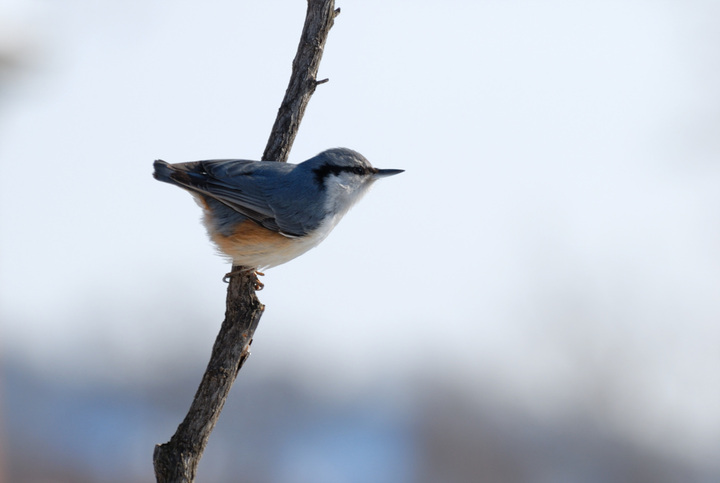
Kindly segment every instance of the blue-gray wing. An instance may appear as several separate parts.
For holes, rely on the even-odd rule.
[[[189,190],[211,198],[257,222],[264,227],[290,237],[302,236],[318,226],[312,218],[312,211],[307,211],[307,191],[297,184],[291,175],[296,165],[286,163],[239,160],[210,160],[161,166],[156,163],[156,178],[176,184]],[[171,172],[164,180],[157,175],[160,170],[170,168]]]

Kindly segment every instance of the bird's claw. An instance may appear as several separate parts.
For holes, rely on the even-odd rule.
[[[243,268],[241,269],[237,269],[227,273],[225,275],[222,282],[229,283],[232,277],[242,273],[251,272],[254,278],[253,282],[254,290],[259,291],[264,288],[264,284],[259,280],[258,276],[264,276],[264,273],[260,272],[255,269],[247,269]]]
[[[253,271],[254,277],[254,288],[257,292],[258,291],[262,290],[264,287],[264,283],[263,283],[259,280],[259,276],[263,276],[266,275],[262,272],[255,270]]]

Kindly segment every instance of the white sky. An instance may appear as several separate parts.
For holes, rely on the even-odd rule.
[[[253,371],[296,372],[319,384],[354,390],[385,376],[403,377],[427,373],[484,394],[490,387],[547,418],[574,411],[593,412],[603,424],[696,461],[712,462],[720,440],[720,178],[719,3],[710,1],[389,2],[337,1],[342,10],[329,39],[319,76],[331,78],[313,96],[290,159],[297,163],[328,147],[345,146],[358,150],[379,167],[407,169],[405,174],[380,182],[321,246],[290,264],[268,271],[260,298],[268,306],[254,341]],[[152,367],[178,372],[189,361],[205,360],[224,313],[226,263],[214,253],[199,222],[199,210],[187,193],[152,180],[152,161],[159,157],[172,162],[223,157],[260,158],[283,93],[304,17],[305,2],[164,1],[76,2],[7,2],[0,11],[0,31],[16,32],[30,60],[10,91],[0,92],[0,346],[5,353],[66,377],[159,377]]]

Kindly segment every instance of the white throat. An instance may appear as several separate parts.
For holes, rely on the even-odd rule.
[[[366,178],[362,178],[356,175],[347,173],[342,173],[338,176],[333,176],[326,180],[325,187],[327,194],[325,205],[325,210],[329,218],[333,218],[332,227],[348,212],[350,208],[362,198],[372,185],[372,179]]]

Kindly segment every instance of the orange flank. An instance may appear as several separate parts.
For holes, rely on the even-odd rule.
[[[226,236],[216,232],[212,235],[212,239],[223,253],[229,256],[238,264],[251,267],[258,267],[266,264],[265,260],[289,255],[294,258],[289,252],[293,252],[295,247],[292,239],[265,228],[253,221],[248,219],[238,225],[233,234]]]

